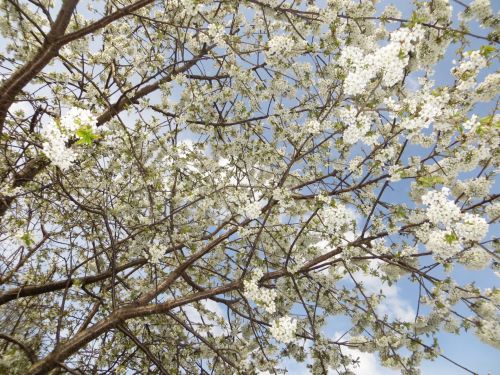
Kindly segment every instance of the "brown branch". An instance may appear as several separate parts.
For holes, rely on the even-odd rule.
[[[52,59],[58,55],[58,51],[66,44],[90,34],[125,16],[129,15],[145,6],[154,2],[154,0],[142,0],[124,7],[84,28],[68,34],[64,35],[73,13],[79,0],[64,0],[58,15],[50,31],[47,35],[43,44],[32,59],[26,63],[9,77],[0,88],[0,136],[3,132],[3,125],[7,115],[7,111],[14,101],[17,95]]]
[[[241,279],[222,286],[202,291],[163,303],[154,305],[147,304],[169,286],[193,263],[234,233],[239,228],[251,220],[247,220],[230,230],[207,246],[191,256],[165,279],[163,283],[153,291],[143,296],[131,306],[118,309],[105,319],[97,323],[92,327],[82,331],[66,342],[55,348],[52,353],[32,366],[26,375],[45,374],[56,366],[58,362],[63,361],[88,343],[127,319],[169,312],[171,309],[218,295],[239,289],[244,284]],[[337,248],[329,253],[319,256],[308,262],[299,269],[298,273],[305,274],[314,266],[340,253],[343,248]],[[286,276],[292,276],[291,272],[286,269],[280,269],[266,274],[261,278],[260,283]],[[374,237],[367,238],[360,238],[349,245],[356,245],[369,243]],[[263,213],[274,205],[270,203],[262,209]],[[387,235],[385,231],[379,235]]]
[[[64,289],[73,286],[75,283],[83,286],[89,284],[104,280],[112,276],[112,270],[107,271],[96,275],[77,278],[71,278],[42,285],[20,287],[20,288],[11,289],[0,295],[0,305],[4,304],[10,301],[23,297],[39,295]],[[117,273],[126,269],[145,264],[147,261],[144,257],[117,267],[115,268]]]
[[[145,86],[140,89],[130,98],[123,96],[108,109],[99,116],[97,120],[97,125],[99,126],[105,123],[124,109],[129,105],[137,103],[139,99],[144,97],[158,89],[163,83],[171,82],[174,76],[188,70],[204,57],[211,47],[205,47],[200,52],[200,53],[177,69],[173,67],[168,75],[149,85]]]
[[[173,67],[169,74],[155,82],[140,89],[130,98],[123,96],[108,109],[99,116],[97,124],[102,125],[125,109],[129,105],[135,103],[143,97],[155,91],[163,84],[171,81],[176,74],[182,73],[193,67],[213,46],[210,46],[205,48],[197,55],[179,68]],[[50,160],[43,156],[30,160],[23,169],[19,173],[15,175],[12,185],[14,187],[20,187],[25,185],[30,182],[42,171],[50,164]],[[14,200],[13,196],[0,196],[0,218],[4,215]]]
[[[140,9],[141,8],[154,2],[154,0],[142,0],[135,3],[129,5],[116,11],[105,17],[81,29],[71,33],[67,34],[59,39],[59,44],[64,45],[72,41],[79,39],[96,31],[103,28],[112,22],[131,14],[131,13]]]
[[[124,324],[118,326],[119,330],[134,342],[134,343],[140,350],[144,352],[147,357],[154,363],[159,370],[161,375],[168,375],[169,373],[164,367],[160,361],[160,360],[156,358],[146,345],[139,340]]]
[[[16,339],[8,335],[7,335],[0,333],[0,339],[2,339],[18,346],[22,349],[29,359],[31,363],[37,362],[37,358],[34,351],[23,343]]]
[[[105,319],[97,323],[91,327],[79,333],[72,338],[56,347],[53,352],[43,359],[35,363],[28,371],[25,375],[39,375],[46,374],[57,366],[59,362],[63,361],[90,342],[109,330],[117,327],[120,323],[129,319],[165,313],[175,308],[195,302],[219,294],[235,290],[242,286],[242,282],[237,281],[221,286],[202,292],[195,293],[178,299],[171,300],[161,304],[153,305],[125,307],[116,310]]]
[[[0,88],[0,136],[3,132],[3,127],[8,109],[14,101],[18,93],[57,55],[59,50],[64,45],[58,42],[59,38],[63,35],[69,23],[74,10],[79,0],[64,0],[57,17],[51,29],[47,35],[43,44],[38,50],[33,58],[27,62],[13,73],[3,84]]]

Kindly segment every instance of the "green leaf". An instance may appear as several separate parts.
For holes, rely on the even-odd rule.
[[[484,117],[479,120],[480,125],[477,127],[476,132],[478,134],[483,134],[488,127],[491,127],[495,129],[500,130],[500,121],[494,121],[494,117],[493,115],[489,115]]]
[[[451,243],[458,241],[458,238],[456,234],[454,233],[448,233],[450,234],[445,234],[444,239],[445,237],[445,241],[449,244],[453,244]]]
[[[441,95],[441,94],[443,90],[443,88],[441,87],[437,88],[433,90],[432,89],[431,95],[436,97]]]
[[[436,301],[436,307],[438,307],[440,309],[447,307],[441,302],[439,301]]]
[[[420,177],[417,179],[417,183],[422,186],[427,187],[433,187],[438,184],[443,184],[445,181],[443,177],[439,176],[423,176],[425,177]]]
[[[494,46],[488,45],[482,45],[480,49],[480,54],[485,57],[487,58],[489,55],[496,51],[496,49]]]
[[[94,140],[98,139],[99,137],[98,135],[94,134],[91,127],[89,126],[83,126],[76,131],[76,136],[80,139],[75,143],[80,144],[92,145]]]
[[[402,207],[401,206],[397,206],[394,211],[396,217],[401,218],[405,218],[406,216],[406,210]]]
[[[31,234],[29,233],[24,233],[21,237],[21,239],[24,243],[26,246],[30,246],[30,245],[34,244],[34,240],[31,238]]]
[[[407,24],[410,29],[414,27],[415,25],[420,24],[425,22],[426,20],[423,16],[419,16],[417,12],[413,12],[410,19],[409,23]]]

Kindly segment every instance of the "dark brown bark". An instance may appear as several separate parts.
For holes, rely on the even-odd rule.
[[[71,19],[72,14],[78,3],[78,0],[64,0],[55,22],[47,35],[43,45],[39,49],[33,58],[12,74],[4,83],[0,89],[0,136],[3,132],[3,127],[6,117],[8,109],[15,100],[16,97],[20,92],[58,53],[63,44],[60,43],[59,39],[64,33]]]
[[[2,339],[18,346],[23,350],[30,361],[32,363],[36,362],[37,358],[36,355],[32,349],[28,347],[28,346],[17,339],[8,335],[7,335],[0,333],[0,339]]]
[[[120,9],[92,24],[77,31],[64,35],[73,13],[79,0],[64,0],[55,22],[47,35],[44,43],[39,49],[33,58],[12,74],[4,83],[0,89],[0,136],[3,132],[3,127],[7,115],[7,111],[23,88],[57,55],[60,48],[72,41],[83,37],[103,28],[114,21],[128,15],[141,8],[154,2],[154,0],[142,0]]]
[[[2,294],[0,294],[0,305],[19,298],[30,296],[34,296],[56,291],[71,287],[76,283],[83,286],[106,279],[112,276],[112,271],[110,270],[96,275],[77,278],[72,279],[72,278],[55,282],[48,283],[43,285],[27,286],[9,290]],[[146,263],[146,259],[142,258],[125,264],[120,266],[116,267],[116,273],[132,267],[140,266]]]
[[[33,180],[36,175],[41,172],[44,168],[50,164],[49,160],[43,157],[41,157],[30,160],[26,165],[21,171],[21,172],[15,175],[13,180],[12,187],[20,187],[25,185]],[[10,196],[0,196],[0,218],[2,217],[10,206],[14,199],[14,197]]]
[[[126,307],[117,310],[105,319],[97,323],[91,327],[79,333],[74,337],[56,347],[53,352],[43,359],[35,363],[28,371],[25,375],[39,375],[46,374],[53,369],[58,366],[58,362],[62,362],[90,342],[98,337],[105,332],[116,327],[122,322],[132,318],[143,317],[155,314],[160,314],[165,313],[176,307],[185,305],[223,293],[238,289],[242,285],[242,281],[236,281],[226,285],[189,295],[178,299],[155,305],[136,306]]]

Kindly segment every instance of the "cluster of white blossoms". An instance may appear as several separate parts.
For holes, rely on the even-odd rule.
[[[325,224],[328,226],[328,230],[332,233],[339,233],[346,227],[352,224],[355,219],[354,214],[343,205],[337,203],[335,207],[329,207],[323,211],[325,214]]]
[[[253,220],[258,218],[260,216],[261,212],[261,206],[259,202],[257,201],[253,201],[255,202],[250,202],[243,207],[243,212],[245,216],[249,219]]]
[[[404,116],[401,121],[401,127],[408,130],[419,129],[426,129],[442,115],[444,110],[449,107],[450,95],[444,87],[437,96],[434,87],[434,81],[424,77],[419,77],[417,81],[420,86],[419,90],[411,95],[407,96],[402,102],[395,102],[392,98],[388,98],[383,101],[392,112],[396,113],[404,109],[409,111],[414,116]]]
[[[176,359],[180,368],[208,360],[215,374],[228,372],[226,362],[217,360],[218,351],[234,350],[235,373],[286,372],[287,357],[309,362],[312,373],[355,372],[356,355],[337,343],[380,354],[380,363],[408,375],[418,373],[419,362],[438,356],[438,342],[429,347],[445,324],[454,333],[475,329],[486,342],[500,341],[492,305],[480,303],[494,298],[480,290],[500,268],[495,260],[495,223],[500,216],[495,177],[500,165],[496,97],[500,94],[500,73],[492,73],[499,52],[495,42],[498,24],[487,32],[457,21],[457,14],[467,7],[455,6],[454,0],[408,1],[385,7],[381,0],[255,1],[162,0],[136,8],[137,17],[120,18],[100,29],[68,44],[63,53],[67,63],[80,69],[46,69],[19,92],[5,119],[0,187],[0,258],[6,293],[27,284],[41,287],[52,279],[99,274],[108,267],[107,246],[112,238],[117,241],[116,260],[125,267],[139,259],[138,267],[130,268],[130,284],[116,283],[117,305],[133,304],[139,296],[159,296],[136,310],[145,313],[156,303],[180,301],[171,314],[130,319],[130,331],[139,335],[146,323],[171,324],[178,334],[190,336],[192,326],[207,343],[201,351],[196,339]],[[117,339],[103,331],[102,340],[87,349],[78,337],[79,319],[94,301],[75,291],[63,308],[43,309],[25,316],[12,335],[33,346],[40,361],[50,353],[34,344],[30,334],[35,328],[43,341],[53,339],[55,326],[38,324],[59,314],[74,353],[66,353],[84,373],[94,366],[132,373],[150,365],[147,358],[124,361],[131,342],[125,335]],[[26,38],[34,28],[20,12],[24,7],[45,30],[51,27],[34,5],[1,6],[3,31],[13,39],[6,50],[19,70],[36,54],[37,44]],[[28,133],[33,100],[43,99],[37,89],[40,76],[51,90],[46,105],[65,104],[50,125],[47,116]],[[99,20],[100,2],[87,2],[96,7],[89,20],[76,8],[72,15],[68,33]],[[489,9],[489,0],[467,0],[472,17],[498,19]],[[150,330],[151,341],[174,353],[176,344],[159,330]],[[99,279],[92,291],[106,303],[109,298],[109,279]],[[120,355],[87,362],[85,354],[97,357],[100,347],[112,345]],[[400,285],[427,306],[416,311],[402,299]],[[61,294],[56,290],[33,298],[54,306]],[[170,284],[172,269],[185,270],[190,276],[177,278],[168,289],[154,287]],[[97,117],[107,99],[115,106],[111,118]],[[24,303],[21,294],[17,300],[0,302],[0,312]],[[204,298],[193,304],[193,279]],[[104,139],[94,142],[107,122],[111,128]],[[53,164],[48,171],[39,169],[38,157]],[[104,307],[95,314],[95,323],[108,318]],[[340,321],[333,339],[327,322]],[[312,332],[315,345],[299,345]],[[0,323],[9,328],[9,316],[0,313]],[[120,93],[128,93],[130,105],[124,105]],[[423,280],[427,291],[420,296],[417,290]],[[94,253],[99,266],[87,259]],[[71,258],[74,269],[61,260]],[[101,222],[113,225],[112,234]],[[170,356],[161,356],[168,368]],[[26,34],[14,32],[25,25]],[[442,70],[454,56],[456,62]],[[479,317],[468,317],[468,308]],[[422,268],[429,278],[420,279]],[[64,175],[64,187],[56,183]]]
[[[479,270],[483,269],[488,266],[492,258],[490,254],[484,249],[479,246],[476,246],[464,251],[460,256],[458,260],[462,265],[463,264],[465,268],[472,270]]]
[[[474,0],[469,6],[466,11],[462,16],[463,19],[469,19],[473,18],[479,21],[481,21],[491,16],[492,15],[492,11],[491,7],[490,0]]]
[[[286,344],[291,342],[294,340],[297,328],[297,320],[289,316],[285,316],[280,318],[273,321],[270,330],[271,333],[276,340],[282,342]]]
[[[45,139],[42,145],[44,153],[51,161],[53,164],[57,165],[60,169],[65,170],[69,168],[76,158],[77,156],[76,152],[65,145],[68,140],[68,137],[62,133],[54,122],[51,122],[48,126],[44,126],[41,132]]]
[[[344,48],[339,59],[339,65],[344,68],[348,69],[348,73],[344,83],[344,90],[347,95],[357,95],[362,93],[371,80],[381,73],[382,75],[382,83],[386,86],[392,86],[402,80],[404,76],[404,70],[409,61],[409,53],[415,49],[415,43],[423,39],[425,35],[424,30],[421,25],[416,24],[413,28],[402,28],[392,33],[390,43],[371,53],[367,54],[357,46],[348,46]]]
[[[347,207],[340,203],[336,201],[335,206],[326,206],[320,210],[320,216],[325,226],[328,233],[332,235],[337,242],[339,242],[342,236],[346,231],[350,230],[355,231],[355,217],[352,211],[350,211]]]
[[[489,226],[485,219],[476,214],[466,213],[462,213],[459,208],[452,200],[448,199],[450,192],[449,188],[443,187],[441,191],[428,191],[422,198],[422,202],[427,206],[426,215],[427,219],[437,227],[437,228],[430,233],[426,245],[428,249],[432,251],[437,260],[443,260],[455,255],[461,251],[463,242],[477,242],[484,238],[488,232]],[[477,250],[470,254],[477,254]]]
[[[500,316],[498,306],[500,303],[500,294],[498,289],[494,289],[486,288],[484,294],[487,299],[483,299],[478,301],[474,304],[473,309],[477,315],[471,319],[476,322],[476,333],[481,340],[482,341],[497,348],[500,348]]]
[[[481,69],[487,67],[487,60],[483,54],[480,50],[476,50],[472,51],[468,51],[464,53],[466,58],[462,61],[458,67],[452,69],[452,73],[459,78],[464,81],[458,85],[457,88],[460,89],[467,85],[471,79],[475,77]],[[471,78],[467,78],[467,76]]]
[[[433,252],[434,258],[439,261],[447,259],[455,255],[460,252],[461,248],[460,244],[452,231],[448,230],[438,230],[440,229],[430,232],[429,238],[426,244],[426,246],[429,250]]]
[[[244,281],[244,294],[246,298],[253,300],[256,304],[264,309],[268,313],[273,315],[276,311],[276,306],[275,301],[277,297],[277,291],[273,289],[262,288],[258,286],[259,280],[263,277],[264,273],[260,268],[253,271],[251,278]],[[273,337],[278,341],[285,343],[289,343],[294,340],[297,327],[297,321],[289,316],[284,316],[273,321],[270,330]]]
[[[390,162],[390,161],[396,154],[397,149],[393,146],[387,146],[380,150],[380,151],[374,158],[374,160],[380,161],[381,163],[385,163]]]
[[[359,156],[355,156],[349,163],[348,165],[348,169],[352,174],[354,177],[358,177],[362,175],[363,173],[363,157]]]
[[[462,128],[466,131],[475,131],[480,124],[478,116],[475,114],[473,114],[470,119],[465,122],[462,124]]]
[[[293,38],[287,36],[279,35],[275,36],[268,41],[268,48],[269,48],[268,52],[270,55],[281,54],[286,54],[291,52],[295,44]]]
[[[313,120],[309,120],[305,125],[305,130],[309,133],[314,135],[320,133],[322,129],[322,127],[321,123],[317,120],[315,119],[311,119]]]
[[[252,276],[249,280],[244,280],[244,294],[246,298],[253,300],[256,304],[264,309],[267,313],[273,314],[276,310],[275,300],[277,296],[276,290],[258,287],[258,281],[263,277],[264,273],[261,269],[257,269],[253,271]]]
[[[487,206],[485,210],[487,215],[488,215],[491,220],[497,220],[500,216],[500,202],[497,202]]]
[[[402,13],[398,8],[391,4],[390,4],[385,7],[383,12],[381,18],[400,18],[402,17]]]
[[[157,244],[153,244],[149,249],[149,261],[153,264],[157,265],[160,263],[160,259],[165,255],[166,250],[165,246]]]
[[[41,135],[45,138],[42,145],[44,154],[50,159],[52,163],[56,165],[63,170],[68,169],[77,157],[77,152],[73,149],[67,146],[67,142],[72,138],[78,138],[78,132],[82,130],[87,131],[91,134],[96,130],[97,118],[89,111],[84,109],[73,107],[58,120],[50,122],[42,126]]]
[[[462,240],[466,241],[479,241],[486,236],[489,228],[488,224],[485,219],[475,214],[466,213],[461,216],[461,221],[455,224],[455,229]]]
[[[165,2],[165,6],[167,10],[175,10],[179,11],[179,16],[181,17],[186,16],[193,17],[203,10],[204,5],[200,2],[195,0],[177,0],[175,1],[169,0]]]
[[[495,320],[480,320],[479,326],[476,330],[476,334],[480,340],[486,343],[495,347],[500,348],[500,324],[498,320],[494,321]]]
[[[481,83],[477,87],[476,91],[473,95],[474,98],[479,101],[486,102],[493,99],[493,98],[500,93],[500,72],[494,72],[487,75]],[[495,114],[494,117],[498,120],[498,114]]]
[[[351,67],[351,70],[348,74],[344,82],[344,89],[347,95],[356,95],[362,92],[370,80],[374,77],[376,73],[374,69],[366,69],[363,63],[363,58],[367,58],[364,53],[359,47],[353,46],[346,46],[342,52],[339,59],[339,64],[343,67]]]
[[[200,41],[208,43],[212,41],[216,43],[218,45],[224,47],[226,44],[224,40],[225,34],[225,30],[224,25],[220,24],[210,24],[208,28],[208,38],[206,39],[201,36],[205,36],[205,34],[200,35]]]
[[[268,50],[266,53],[266,58],[272,62],[277,62],[282,60],[293,55],[294,48],[296,47],[296,41],[291,37],[282,35],[278,35],[271,38],[268,42]]]
[[[66,130],[72,133],[76,132],[78,130],[84,126],[88,126],[95,130],[97,123],[97,118],[88,110],[76,107],[72,107],[66,114],[61,117],[61,126]]]
[[[457,86],[457,91],[465,91],[475,86],[477,80],[476,78],[479,73],[479,71],[487,66],[487,60],[479,50],[473,51],[468,51],[464,53],[465,58],[460,64],[460,65],[451,69],[451,73],[457,78],[459,79],[459,83]]]
[[[365,136],[369,132],[372,120],[368,114],[361,112],[359,114],[355,107],[351,107],[347,108],[342,107],[336,111],[338,118],[347,126],[343,134],[343,141],[347,144],[351,145],[356,143],[361,140],[366,143],[369,143]]]
[[[427,217],[432,223],[437,225],[441,223],[448,226],[459,218],[461,213],[459,207],[452,201],[448,199],[450,192],[449,188],[443,187],[441,191],[428,191],[422,198],[422,202],[428,207],[426,213]]]

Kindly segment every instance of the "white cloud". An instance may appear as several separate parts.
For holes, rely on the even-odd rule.
[[[370,353],[362,352],[356,349],[347,347],[342,347],[342,353],[345,355],[350,355],[354,359],[358,359],[358,365],[355,366],[353,365],[347,367],[357,375],[395,375],[400,372],[383,367],[380,363],[376,354]],[[334,339],[338,339],[344,335],[339,332],[334,332]],[[329,375],[336,375],[337,373],[331,369],[329,371]]]
[[[390,286],[386,283],[383,283],[379,277],[368,275],[362,272],[357,272],[352,275],[357,282],[362,282],[367,293],[372,294],[377,294],[381,292],[384,297],[385,297],[377,307],[376,312],[382,316],[386,314],[392,319],[397,319],[405,321],[413,321],[415,317],[415,312],[412,306],[406,301],[399,296],[399,288],[394,284]],[[371,266],[372,268],[376,267],[377,262],[373,261]]]
[[[375,354],[371,353],[364,353],[354,349],[347,348],[342,350],[346,354],[350,354],[354,358],[359,358],[359,366],[355,367],[351,366],[351,370],[357,375],[394,375],[400,373],[397,371],[385,368],[380,365],[378,360]],[[332,375],[334,374],[331,370]]]
[[[191,323],[195,325],[204,323],[211,326],[210,333],[215,336],[220,336],[224,334],[229,334],[226,326],[220,324],[220,321],[217,321],[206,316],[206,314],[201,314],[199,310],[193,306],[189,305],[182,309]],[[215,314],[220,318],[222,318],[225,322],[225,318],[222,310],[219,304],[211,300],[202,300],[201,303],[205,309]],[[198,331],[199,335],[206,336],[206,333],[203,331]]]
[[[400,372],[386,368],[380,365],[379,361],[376,355],[372,353],[366,353],[350,348],[342,348],[343,354],[352,356],[353,359],[359,359],[358,366],[349,366],[347,367],[357,375],[396,375]],[[308,363],[312,363],[309,357],[305,362],[299,363],[293,360],[288,360],[278,367],[282,368],[286,368],[286,369],[290,375],[309,375],[310,371],[307,367]],[[338,375],[337,371],[331,368],[328,371],[328,375]],[[260,375],[268,375],[268,372],[261,372]],[[335,333],[335,337],[340,337],[341,333]]]
[[[9,111],[12,113],[13,113],[20,110],[24,111],[25,115],[25,116],[32,115],[33,113],[33,108],[28,102],[24,101],[17,101],[19,102],[15,102],[9,107]]]

